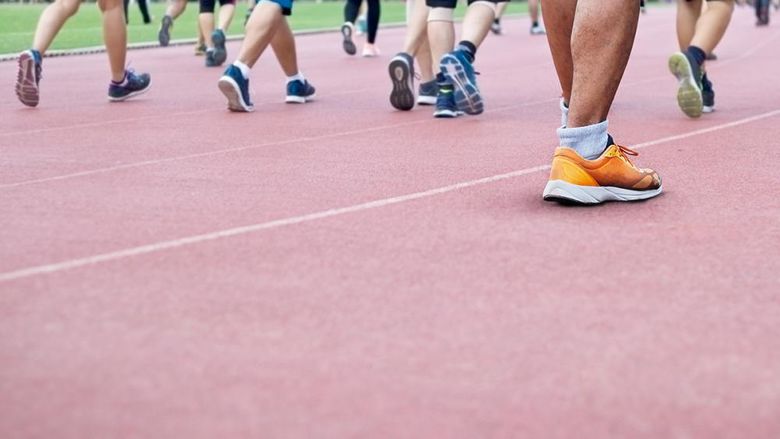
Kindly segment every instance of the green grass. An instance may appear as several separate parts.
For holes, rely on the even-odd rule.
[[[0,3],[0,23],[4,23],[0,29],[0,54],[17,53],[30,47],[38,18],[46,4],[16,4]],[[83,3],[78,13],[67,22],[50,49],[68,49],[103,45],[100,13],[95,3]],[[297,1],[294,6],[290,23],[294,30],[337,28],[343,21],[343,11],[344,3],[340,1],[330,1],[319,3],[308,1]],[[128,43],[156,42],[159,22],[164,13],[165,6],[164,2],[150,2],[150,11],[154,19],[152,24],[144,25],[137,5],[130,4],[130,24],[128,28]],[[195,38],[197,34],[196,25],[198,7],[197,3],[190,2],[184,13],[176,20],[172,35],[172,39]],[[405,3],[399,0],[383,1],[381,23],[393,23],[402,22],[405,18]],[[242,25],[246,9],[245,2],[239,0],[235,20],[228,34],[237,35],[243,32]],[[507,13],[517,13],[526,11],[526,3],[512,2]],[[457,16],[462,16],[464,9],[461,5],[456,11]]]

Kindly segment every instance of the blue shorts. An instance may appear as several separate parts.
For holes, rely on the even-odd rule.
[[[290,16],[292,11],[293,1],[294,0],[259,0],[262,1],[267,1],[278,4],[281,8],[284,16]]]

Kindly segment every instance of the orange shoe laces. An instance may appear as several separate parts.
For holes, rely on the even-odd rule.
[[[633,157],[639,156],[639,153],[634,150],[624,146],[615,143],[615,146],[619,149],[620,153],[620,158],[630,165],[636,169],[638,169],[627,156],[635,156]]]

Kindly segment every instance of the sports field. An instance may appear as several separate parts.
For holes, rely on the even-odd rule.
[[[38,18],[45,4],[12,4],[0,3],[0,22],[4,24],[0,29],[0,54],[17,53],[28,48],[31,43]],[[95,3],[83,3],[78,14],[68,21],[52,46],[53,50],[89,47],[102,45],[101,20],[99,11]],[[337,1],[328,1],[319,3],[304,0],[295,2],[295,12],[289,21],[294,30],[303,30],[337,28],[343,23],[344,3]],[[157,41],[160,20],[164,14],[165,2],[149,2],[150,13],[154,18],[152,24],[144,25],[137,5],[131,4],[129,10],[128,43],[139,43]],[[184,13],[177,19],[173,33],[173,39],[188,39],[197,37],[196,21],[199,6],[195,3],[189,3]],[[396,0],[382,2],[382,12],[381,23],[402,23],[405,19],[405,2]],[[234,22],[229,31],[229,35],[238,35],[243,33],[243,22],[247,7],[245,2],[238,1]],[[508,14],[524,13],[527,9],[527,3],[515,2],[508,9]],[[458,17],[462,16],[463,7],[455,11]]]
[[[709,70],[718,94],[718,110],[695,120],[682,116],[675,99],[677,84],[665,62],[676,46],[674,8],[657,8],[642,16],[633,54],[610,116],[610,131],[620,143],[639,150],[638,165],[655,167],[664,179],[664,195],[646,202],[577,207],[544,202],[541,196],[557,139],[559,88],[545,38],[529,36],[527,17],[505,20],[505,36],[488,36],[475,60],[487,109],[484,115],[434,121],[429,107],[401,113],[390,108],[387,63],[404,38],[403,28],[380,30],[381,58],[346,57],[339,32],[302,36],[297,40],[301,69],[318,89],[318,99],[308,105],[284,105],[285,79],[272,56],[264,56],[251,73],[255,113],[228,113],[216,83],[223,69],[207,69],[187,45],[131,52],[135,68],[152,72],[153,88],[135,101],[107,103],[106,54],[45,58],[40,107],[24,108],[14,96],[15,62],[0,64],[0,438],[734,438],[780,438],[780,202],[778,180],[780,125],[780,22],[757,30],[751,10],[739,8]],[[240,43],[227,43],[233,55]]]

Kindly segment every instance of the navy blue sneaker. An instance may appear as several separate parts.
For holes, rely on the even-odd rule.
[[[419,83],[418,92],[417,105],[434,105],[436,104],[439,88],[436,80],[431,80],[431,81]]]
[[[226,61],[227,57],[227,53],[225,45],[226,38],[224,33],[221,29],[217,29],[212,32],[211,36],[214,45],[213,56],[213,66],[220,66]]]
[[[715,109],[715,94],[712,83],[708,78],[705,72],[702,77],[702,104],[703,102],[702,111],[704,113],[712,113]]]
[[[678,79],[678,86],[677,101],[680,108],[686,115],[692,118],[696,118],[701,116],[703,109],[703,105],[702,86],[701,81],[702,73],[699,65],[693,57],[687,52],[677,52],[671,55],[668,62],[669,70]]]
[[[239,68],[231,64],[225,71],[223,75],[218,82],[218,86],[221,92],[225,95],[228,100],[228,110],[236,112],[250,112],[254,110],[253,104],[251,103],[249,93],[249,80],[245,78]]]
[[[164,47],[169,45],[170,39],[170,29],[173,25],[173,19],[171,16],[165,15],[162,20],[160,29],[158,33],[158,40],[160,45]]]
[[[414,88],[414,74],[413,59],[409,54],[401,52],[394,56],[388,67],[389,73],[392,83],[392,90],[390,96],[390,102],[393,107],[399,110],[406,111],[410,110],[414,107],[415,101],[413,90]]]
[[[287,83],[287,90],[286,103],[305,103],[315,97],[315,88],[306,80],[303,81],[299,80],[294,80]]]
[[[125,79],[120,83],[118,83],[111,81],[108,92],[108,100],[114,102],[123,101],[142,94],[148,91],[151,85],[151,79],[148,73],[137,74],[131,69],[125,70]]]
[[[20,101],[25,105],[31,107],[37,106],[39,102],[39,83],[42,75],[42,61],[40,53],[36,50],[31,49],[21,53],[18,59],[18,71],[17,80],[15,88],[16,94]]]
[[[217,63],[215,56],[215,50],[213,49],[206,49],[204,58],[206,67],[218,67],[220,64]]]
[[[471,115],[476,115],[484,112],[484,104],[478,87],[476,81],[476,74],[471,63],[467,58],[465,53],[460,50],[456,50],[443,56],[440,63],[440,70],[448,83],[452,84],[454,91],[454,98],[456,106],[459,110]]]

